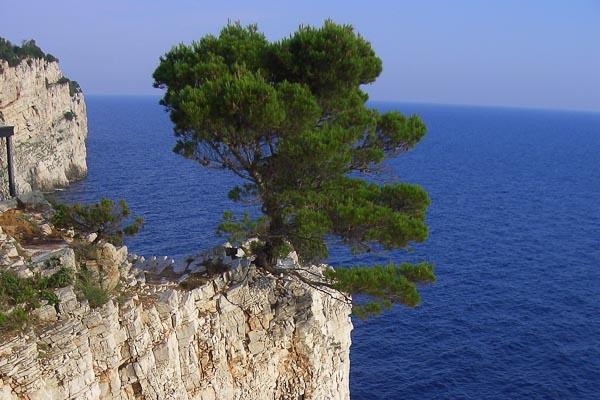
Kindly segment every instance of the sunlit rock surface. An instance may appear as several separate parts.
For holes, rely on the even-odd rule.
[[[119,283],[109,303],[94,309],[69,286],[54,290],[61,302],[56,306],[44,305],[34,311],[35,318],[25,331],[7,336],[0,343],[0,399],[349,399],[350,306],[325,291],[310,287],[295,278],[276,277],[257,269],[241,250],[219,247],[179,261],[160,256],[146,258],[127,253],[127,248],[115,249],[106,244],[103,250],[111,256],[103,258],[102,268],[119,272]],[[23,276],[52,273],[46,268],[57,268],[59,261],[70,269],[75,268],[72,250],[66,245],[47,248],[37,244],[34,249],[22,245],[4,231],[0,231],[0,269],[15,271]],[[310,269],[312,274],[320,274],[322,266],[301,267],[293,257],[282,261],[281,267]],[[41,226],[46,222],[32,213],[27,217]],[[104,264],[109,260],[115,264],[111,268]]]
[[[57,62],[51,62],[41,59],[28,59],[11,68],[7,62],[0,60],[0,125],[14,126],[15,134],[13,138],[13,155],[16,187],[17,193],[24,193],[33,190],[50,191],[56,188],[67,186],[70,180],[82,178],[87,174],[85,141],[87,134],[87,117],[83,94],[79,91],[70,89],[69,81],[63,77]],[[0,198],[6,198],[8,194],[8,185],[5,143],[3,138],[0,142]]]

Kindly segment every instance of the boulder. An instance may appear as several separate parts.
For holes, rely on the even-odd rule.
[[[52,275],[62,268],[66,268],[74,272],[76,271],[76,264],[74,251],[70,248],[63,248],[61,249],[47,252],[34,256],[31,260],[28,266],[33,273],[40,273],[43,277]]]
[[[120,273],[120,266],[127,260],[126,252],[118,251],[115,246],[109,243],[100,244],[97,250],[97,271],[102,288],[107,290],[111,290],[115,288],[119,282],[121,274]]]

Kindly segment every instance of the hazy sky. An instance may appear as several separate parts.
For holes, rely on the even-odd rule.
[[[243,24],[256,23],[270,40],[277,40],[295,31],[300,24],[321,25],[326,18],[353,25],[371,44],[383,61],[383,72],[377,81],[366,88],[372,100],[535,107],[563,109],[600,110],[600,0],[455,0],[373,1],[334,0],[270,1],[116,0],[90,1],[74,0],[30,1],[0,0],[0,35],[19,45],[23,39],[33,38],[43,50],[57,56],[64,74],[80,83],[85,94],[161,94],[153,88],[151,75],[161,55],[180,42],[188,43],[208,33],[217,34],[229,19]]]

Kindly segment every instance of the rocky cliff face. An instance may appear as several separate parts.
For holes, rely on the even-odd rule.
[[[231,255],[231,249],[219,248],[179,261],[164,258],[145,260],[107,245],[99,265],[113,259],[115,272],[121,276],[121,296],[93,310],[86,300],[78,300],[72,285],[56,290],[60,302],[57,306],[46,305],[34,310],[38,322],[21,334],[0,342],[0,399],[312,399],[349,399],[349,355],[351,324],[348,304],[323,291],[312,288],[294,278],[277,277],[256,270],[251,260]],[[3,232],[0,236],[0,263],[24,276],[33,272],[49,274],[44,268],[68,265],[75,268],[70,248],[47,250],[34,249],[35,255],[27,256],[29,250]],[[284,262],[286,268],[300,268],[292,257]],[[311,274],[319,274],[321,267],[312,267]]]
[[[83,96],[62,74],[56,62],[49,62],[43,59],[28,58],[12,68],[7,62],[0,60],[0,124],[15,126],[13,158],[15,165],[15,181],[17,193],[23,193],[33,190],[50,191],[56,188],[66,186],[70,180],[84,177],[87,173],[85,140],[87,135],[87,122],[86,109]],[[6,152],[4,140],[0,140],[0,197],[6,198],[8,194],[8,182],[6,170]]]

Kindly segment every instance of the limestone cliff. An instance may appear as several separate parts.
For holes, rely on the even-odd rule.
[[[115,272],[121,277],[120,294],[101,307],[91,309],[87,300],[78,299],[72,285],[56,290],[59,300],[57,306],[45,305],[33,311],[38,321],[19,334],[5,339],[0,343],[0,399],[303,399],[349,399],[349,354],[351,325],[349,304],[323,291],[312,288],[294,278],[277,277],[257,270],[250,259],[241,257],[241,250],[219,247],[183,260],[170,260],[165,257],[145,259],[106,244],[100,265],[111,259]],[[36,273],[46,275],[59,265],[76,268],[71,248],[53,249],[30,248],[17,242],[5,232],[0,234],[0,265],[23,275]],[[43,220],[30,212],[26,217],[13,218],[16,222],[32,221],[45,230]],[[294,257],[281,262],[283,267],[300,268]],[[310,274],[319,274],[322,267],[312,266]]]
[[[28,58],[11,67],[7,61],[0,60],[0,124],[15,126],[13,158],[15,165],[15,181],[17,193],[24,193],[33,190],[50,191],[56,188],[68,185],[69,181],[83,177],[87,174],[85,141],[87,136],[87,116],[83,95],[77,86],[63,76],[56,61],[51,61],[41,58]],[[0,198],[6,198],[8,194],[8,182],[6,170],[6,151],[3,139],[0,148]]]

